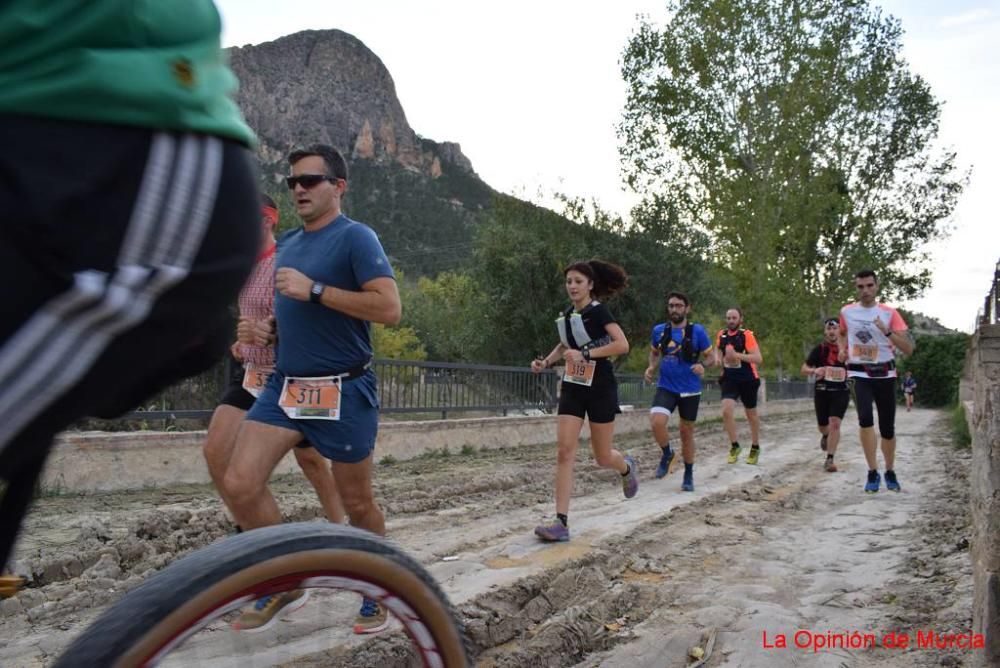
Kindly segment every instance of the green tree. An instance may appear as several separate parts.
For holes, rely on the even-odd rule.
[[[481,288],[470,275],[454,272],[443,272],[435,278],[421,277],[418,281],[416,288],[405,288],[404,293],[404,318],[411,324],[421,340],[426,342],[429,357],[436,361],[463,362],[474,362],[481,361],[482,348],[487,338],[490,327],[489,307]]]
[[[554,320],[566,303],[562,269],[575,259],[589,259],[587,239],[598,232],[592,228],[575,224],[553,212],[502,194],[496,197],[488,216],[476,232],[472,275],[484,298],[487,321],[482,326],[482,361],[496,364],[527,365],[534,356],[548,353],[558,340]]]
[[[427,353],[417,334],[413,328],[409,326],[388,327],[379,323],[374,323],[372,327],[372,344],[375,356],[381,358],[418,361],[427,359]]]
[[[725,307],[733,300],[730,282],[726,273],[709,262],[710,246],[707,235],[682,221],[671,203],[660,197],[650,198],[633,209],[628,222],[603,210],[596,202],[563,197],[565,216],[600,232],[591,242],[590,254],[619,263],[629,273],[629,287],[615,302],[615,314],[631,344],[631,354],[620,365],[623,371],[642,372],[648,364],[649,340],[653,324],[665,321],[665,296],[668,291],[676,290],[685,293],[693,303],[691,319],[705,325],[711,337],[714,325],[721,324]]]
[[[946,223],[967,178],[956,169],[955,153],[934,149],[941,107],[922,78],[910,72],[901,54],[901,24],[860,0],[667,0],[667,21],[662,28],[643,21],[624,52],[622,72],[630,91],[619,135],[627,182],[642,195],[667,198],[689,224],[710,234],[713,256],[732,272],[735,292],[761,340],[794,357],[817,320],[833,313],[850,296],[853,271],[865,266],[878,270],[885,298],[914,297],[930,283],[925,244],[947,233]]]
[[[910,370],[919,384],[915,396],[916,402],[924,406],[939,407],[949,405],[957,401],[959,384],[969,344],[969,336],[964,333],[944,336],[921,336],[916,338],[916,347],[913,355],[901,361],[899,371],[901,375]]]

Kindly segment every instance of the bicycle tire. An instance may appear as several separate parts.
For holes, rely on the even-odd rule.
[[[54,668],[90,666],[131,668],[156,664],[163,656],[224,611],[263,594],[290,589],[310,578],[338,577],[360,582],[400,621],[427,667],[464,668],[469,665],[469,644],[459,620],[445,594],[426,570],[399,548],[373,534],[354,528],[322,523],[296,523],[268,527],[229,537],[180,559],[133,590],[107,610],[64,651]]]

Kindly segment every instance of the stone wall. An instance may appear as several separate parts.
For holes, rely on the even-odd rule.
[[[967,409],[971,401],[970,419],[973,442],[973,460],[970,474],[973,538],[971,550],[974,584],[973,615],[973,632],[984,634],[986,646],[983,654],[978,654],[979,665],[990,666],[1000,665],[1000,411],[1000,325],[982,325],[973,338],[960,394]]]
[[[44,489],[56,492],[110,491],[181,484],[199,484],[210,482],[201,452],[205,431],[181,432],[69,432],[60,436],[43,474],[42,485]],[[542,445],[554,442],[556,430],[555,415],[394,422],[385,420],[380,426],[375,453],[376,461],[388,456],[398,460],[409,459],[430,451],[446,448],[453,453],[459,453],[466,445],[474,449]],[[649,430],[648,412],[644,409],[622,413],[616,421],[616,432],[621,435]],[[770,401],[760,405],[762,416],[812,410],[812,400]],[[701,421],[721,416],[720,403],[703,405],[698,415]],[[291,455],[284,457],[277,470],[278,474],[295,472],[297,466]],[[589,438],[589,430],[585,424],[582,438]]]

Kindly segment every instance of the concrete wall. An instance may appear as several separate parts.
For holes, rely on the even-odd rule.
[[[971,423],[973,459],[970,475],[973,539],[971,549],[974,584],[973,613],[973,632],[984,634],[986,646],[978,665],[991,666],[1000,665],[1000,325],[983,325],[973,337],[960,395],[968,408],[971,399]]]
[[[60,437],[48,462],[42,482],[44,488],[58,492],[109,491],[190,483],[208,483],[209,479],[201,452],[205,431],[188,432],[68,432]],[[402,422],[384,421],[380,426],[375,455],[377,461],[388,455],[402,461],[442,447],[458,453],[466,445],[477,449],[546,444],[555,441],[555,415],[533,417],[505,417]],[[644,409],[622,413],[616,421],[616,433],[623,434],[649,430],[648,412]],[[811,410],[812,400],[770,401],[760,407],[762,416]],[[721,409],[718,403],[702,406],[698,416],[702,420],[720,416]],[[280,464],[277,473],[290,473],[297,469],[293,456],[286,456]],[[589,429],[585,424],[583,438],[589,438]]]

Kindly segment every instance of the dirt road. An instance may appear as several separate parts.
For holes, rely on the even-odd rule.
[[[661,482],[651,479],[657,453],[647,437],[621,439],[619,444],[640,458],[641,487],[636,499],[624,500],[614,474],[595,469],[585,445],[580,453],[571,515],[572,542],[541,546],[530,533],[535,524],[550,518],[554,446],[443,454],[378,467],[377,493],[387,509],[389,534],[429,568],[465,616],[480,666],[680,667],[690,665],[689,649],[710,635],[716,640],[706,666],[971,666],[973,652],[959,648],[917,647],[917,635],[967,633],[971,623],[967,479],[970,454],[951,447],[944,414],[920,410],[898,416],[900,494],[863,495],[864,464],[850,412],[836,474],[824,474],[811,412],[765,420],[761,466],[725,464],[726,442],[718,423],[699,425],[695,493],[681,493],[679,470]],[[227,534],[230,528],[212,491],[204,486],[122,494],[44,498],[36,504],[19,546],[18,568],[33,575],[33,587],[0,604],[0,663],[5,666],[45,666],[111,601],[178,556]],[[255,666],[281,665],[406,666],[406,641],[399,632],[361,640],[346,632],[358,604],[350,594],[320,595],[288,620],[252,637],[225,631],[203,634],[168,665]],[[321,513],[304,478],[289,477],[274,486],[289,519],[314,519]],[[885,648],[883,637],[894,630],[910,636],[907,649]]]

